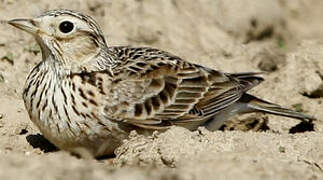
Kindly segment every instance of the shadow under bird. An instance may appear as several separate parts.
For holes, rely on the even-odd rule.
[[[263,112],[305,120],[315,120],[313,117],[287,109],[275,104],[265,101],[246,92],[264,80],[255,73],[226,73],[191,63],[172,54],[161,50],[147,47],[108,46],[99,25],[90,17],[79,12],[68,10],[52,10],[32,19],[15,19],[8,21],[9,24],[33,35],[40,46],[42,54],[42,60],[30,73],[25,84],[23,95],[26,108],[32,121],[47,139],[61,149],[80,154],[86,153],[95,157],[112,154],[115,150],[128,135],[131,130],[136,130],[144,133],[154,130],[162,130],[174,125],[185,127],[192,130],[204,125],[209,130],[217,130],[230,117],[237,114],[256,112]]]

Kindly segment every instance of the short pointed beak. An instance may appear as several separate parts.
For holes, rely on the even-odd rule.
[[[36,24],[34,20],[30,19],[15,19],[8,21],[8,25],[9,24],[17,28],[32,34],[36,34],[37,33],[39,29]]]

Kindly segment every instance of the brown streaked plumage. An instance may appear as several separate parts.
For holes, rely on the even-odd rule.
[[[90,17],[74,11],[66,10],[52,10],[32,19],[14,19],[7,23],[34,35],[41,48],[43,57],[41,62],[32,70],[27,79],[23,95],[24,101],[30,117],[46,138],[59,148],[81,154],[87,153],[92,156],[99,156],[113,153],[115,149],[127,136],[131,130],[146,131],[165,129],[173,125],[182,126],[192,130],[200,126],[204,126],[211,130],[216,130],[223,124],[226,119],[236,114],[260,111],[305,120],[313,120],[313,117],[289,110],[247,94],[247,91],[262,82],[263,78],[259,77],[257,73],[225,73],[188,62],[167,52],[147,47],[140,48],[113,46],[108,46],[97,23]]]

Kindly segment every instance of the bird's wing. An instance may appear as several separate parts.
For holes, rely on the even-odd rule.
[[[245,91],[257,84],[259,79],[255,78],[242,76],[241,81],[233,76],[217,71],[194,64],[190,63],[168,53],[157,49],[147,48],[114,47],[109,49],[119,58],[118,65],[110,72],[108,77],[107,72],[97,72],[94,79],[100,80],[100,83],[96,83],[101,92],[105,95],[104,111],[105,116],[111,119],[128,123],[138,126],[153,129],[166,127],[175,124],[185,126],[202,121],[207,117],[211,116],[224,108],[237,101]]]

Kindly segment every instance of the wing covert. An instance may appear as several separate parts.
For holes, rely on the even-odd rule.
[[[245,91],[256,83],[250,83],[248,78],[253,78],[239,75],[236,77],[217,71],[194,64],[188,62],[166,52],[157,49],[147,48],[111,47],[110,50],[115,53],[119,60],[119,64],[112,71],[112,73],[96,72],[96,79],[101,81],[95,85],[103,95],[101,100],[102,104],[103,112],[107,118],[114,120],[128,123],[142,127],[157,129],[155,128],[167,127],[173,124],[183,125],[183,126],[194,123],[198,123],[213,115],[219,111],[237,101]],[[240,82],[239,77],[241,77],[244,82]]]

